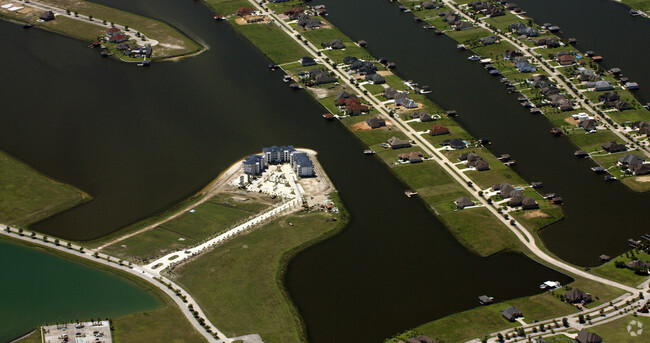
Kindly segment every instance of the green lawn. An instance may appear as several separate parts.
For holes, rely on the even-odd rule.
[[[596,326],[588,329],[588,331],[596,333],[603,338],[603,342],[630,343],[638,343],[647,342],[650,334],[647,331],[650,326],[650,318],[648,317],[630,315],[611,322]],[[631,325],[631,329],[636,332],[640,327],[644,328],[641,334],[634,337],[629,334],[627,327],[632,323],[630,322],[635,321],[642,324],[640,325],[635,323]]]
[[[650,0],[622,0],[623,3],[630,7],[634,9],[639,9],[648,12],[650,12]]]
[[[648,276],[637,275],[633,271],[626,268],[616,268],[615,263],[617,261],[627,262],[631,261],[631,256],[629,251],[628,253],[621,255],[602,265],[594,268],[592,268],[592,273],[627,285],[635,287],[639,284],[648,279]],[[634,254],[638,257],[637,258],[646,262],[650,262],[650,255],[642,252],[638,252]]]
[[[305,49],[296,42],[281,31],[281,29],[274,25],[257,24],[239,25],[233,22],[232,25],[245,36],[268,57],[276,63],[281,64],[298,60],[302,57],[309,55]]]
[[[256,333],[260,334],[264,342],[301,342],[305,340],[298,314],[283,291],[282,280],[282,272],[289,258],[299,250],[334,233],[346,224],[345,213],[340,214],[338,222],[326,221],[331,215],[318,212],[316,213],[300,213],[279,219],[233,240],[218,248],[201,256],[191,263],[175,269],[177,280],[199,303],[209,319],[216,324],[228,336]],[[294,226],[287,225],[290,221]]]
[[[71,186],[63,184],[51,179],[8,155],[0,150],[0,200],[0,222],[10,225],[24,227],[92,199],[89,195]]]
[[[67,0],[45,0],[42,2],[51,3],[57,6],[79,12],[79,17],[86,17],[89,15],[105,20],[110,23],[113,22],[121,28],[125,26],[132,28],[129,32],[131,35],[135,33],[134,29],[144,34],[145,36],[158,41],[167,45],[167,47],[160,45],[153,47],[153,59],[186,55],[199,51],[204,48],[193,40],[169,25],[156,19],[148,18],[87,1]],[[75,30],[80,27],[76,24],[68,24],[62,25],[65,29],[64,34],[79,38],[82,34],[84,38],[90,34]],[[63,17],[59,16],[54,20],[45,25],[49,25],[58,26],[57,21]],[[88,25],[82,31],[90,30]],[[93,35],[93,40],[97,37]],[[57,30],[64,30],[60,28]]]
[[[135,261],[146,261],[165,254],[171,251],[181,249],[195,245],[204,240],[224,232],[235,225],[260,212],[279,200],[273,200],[268,197],[253,193],[244,195],[222,193],[194,208],[195,212],[188,212],[174,219],[152,229],[118,242],[105,248],[104,252],[123,259],[129,259]]]

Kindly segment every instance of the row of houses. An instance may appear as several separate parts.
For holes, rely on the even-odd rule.
[[[628,110],[634,107],[628,103],[620,98],[620,96],[617,91],[609,91],[599,95],[598,100],[603,102],[603,105],[606,107],[614,108],[620,111]],[[613,87],[609,88],[613,90]]]
[[[535,28],[531,27],[528,26],[523,23],[519,22],[511,24],[507,27],[508,31],[529,37],[534,37],[538,36],[538,32]]]
[[[483,14],[487,16],[492,17],[504,16],[505,14],[504,8],[492,2],[484,1],[477,1],[479,2],[474,2],[467,4],[474,10]]]
[[[306,153],[296,151],[294,147],[290,145],[286,146],[273,146],[263,148],[263,152],[262,155],[251,155],[245,158],[243,162],[244,172],[250,175],[260,175],[266,169],[267,165],[273,165],[286,163],[290,163],[298,176],[303,177],[310,177],[315,175],[314,164]]]
[[[539,207],[537,201],[530,197],[525,196],[522,190],[517,189],[507,183],[502,184],[497,184],[491,187],[493,191],[499,191],[499,195],[504,199],[509,199],[508,204],[512,207],[517,207],[521,206],[523,210],[535,209]]]
[[[458,157],[459,161],[465,161],[467,167],[476,169],[478,171],[483,171],[490,170],[489,163],[480,156],[472,152],[470,153],[462,154]]]

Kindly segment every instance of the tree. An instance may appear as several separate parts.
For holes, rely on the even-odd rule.
[[[56,246],[59,246],[60,242],[58,239],[54,239],[56,240],[54,242]]]
[[[79,12],[75,11],[74,12],[75,17],[78,17],[78,13]]]
[[[93,257],[98,258],[99,258],[99,253],[98,252],[94,252],[93,255]]]
[[[67,244],[67,248],[70,249],[72,248],[72,245],[69,241]]]
[[[503,342],[504,340],[504,336],[500,333],[498,333],[497,336],[497,338],[499,342]]]
[[[568,319],[567,318],[563,318],[562,321],[563,326],[565,327],[569,327]]]
[[[44,242],[48,242],[48,237],[44,235],[43,234],[42,239]]]
[[[19,235],[22,236],[23,236],[23,230],[24,229],[20,228],[18,230]]]
[[[89,15],[88,17],[90,22],[91,21],[93,20],[93,15]]]
[[[5,232],[9,233],[10,231],[10,227],[8,226],[5,227]]]
[[[36,235],[35,231],[34,233],[33,231],[30,236],[32,239],[35,239]]]
[[[127,25],[125,25],[124,28],[125,31],[129,31],[129,26]]]
[[[579,322],[580,324],[584,324],[585,322],[585,318],[583,314],[580,314],[578,317]]]
[[[70,15],[71,11],[68,9],[65,10],[67,15]]]

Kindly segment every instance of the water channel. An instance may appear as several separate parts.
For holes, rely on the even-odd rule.
[[[5,276],[0,283],[0,342],[5,342],[15,338],[44,323],[52,323],[75,320],[87,320],[93,318],[115,317],[137,311],[141,311],[155,308],[160,303],[157,299],[133,284],[111,274],[37,250],[0,241],[0,268]]]
[[[353,217],[348,227],[339,235],[300,254],[290,265],[286,283],[304,318],[311,341],[377,341],[396,332],[439,317],[476,306],[476,296],[487,293],[501,300],[536,293],[539,282],[550,279],[566,282],[570,279],[516,254],[501,254],[484,260],[467,252],[418,199],[403,197],[403,186],[380,161],[361,155],[362,145],[338,123],[324,123],[320,115],[324,110],[306,94],[289,91],[279,74],[267,71],[268,61],[226,23],[214,23],[208,9],[198,2],[156,1],[105,1],[112,6],[165,20],[211,47],[205,54],[177,63],[161,63],[145,69],[102,59],[82,42],[38,31],[23,31],[19,26],[0,22],[0,45],[14,47],[14,55],[0,55],[1,64],[13,66],[4,72],[9,83],[0,84],[5,116],[0,117],[0,147],[57,179],[77,186],[96,197],[92,202],[35,225],[38,231],[78,239],[91,239],[158,212],[199,189],[234,160],[271,144],[292,144],[315,149]],[[566,158],[573,149],[566,141],[548,139],[546,119],[529,116],[491,79],[456,53],[452,40],[427,34],[405,16],[400,17],[395,7],[382,1],[365,1],[366,19],[355,14],[343,1],[326,1],[333,22],[354,38],[369,40],[373,54],[385,55],[399,63],[400,72],[434,88],[434,99],[445,107],[458,109],[463,122],[476,136],[490,136],[495,140],[494,151],[508,151],[521,161],[520,171],[529,179],[540,179],[576,205],[566,208],[570,218],[584,200],[614,192],[627,199],[634,196],[620,185],[603,185],[584,171],[590,163]],[[572,181],[594,188],[597,195],[577,194],[571,199],[564,187]],[[473,90],[485,97],[467,102],[466,92]],[[403,47],[417,43],[419,58]],[[570,250],[585,251],[585,247],[574,245]],[[561,163],[565,176],[554,163]],[[600,241],[602,232],[592,233]]]

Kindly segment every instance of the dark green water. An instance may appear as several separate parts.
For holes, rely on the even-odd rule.
[[[111,274],[37,250],[0,241],[0,268],[4,275],[0,286],[0,342],[8,341],[42,324],[81,319],[116,317],[130,313],[155,308],[159,304],[158,300],[133,284]]]

